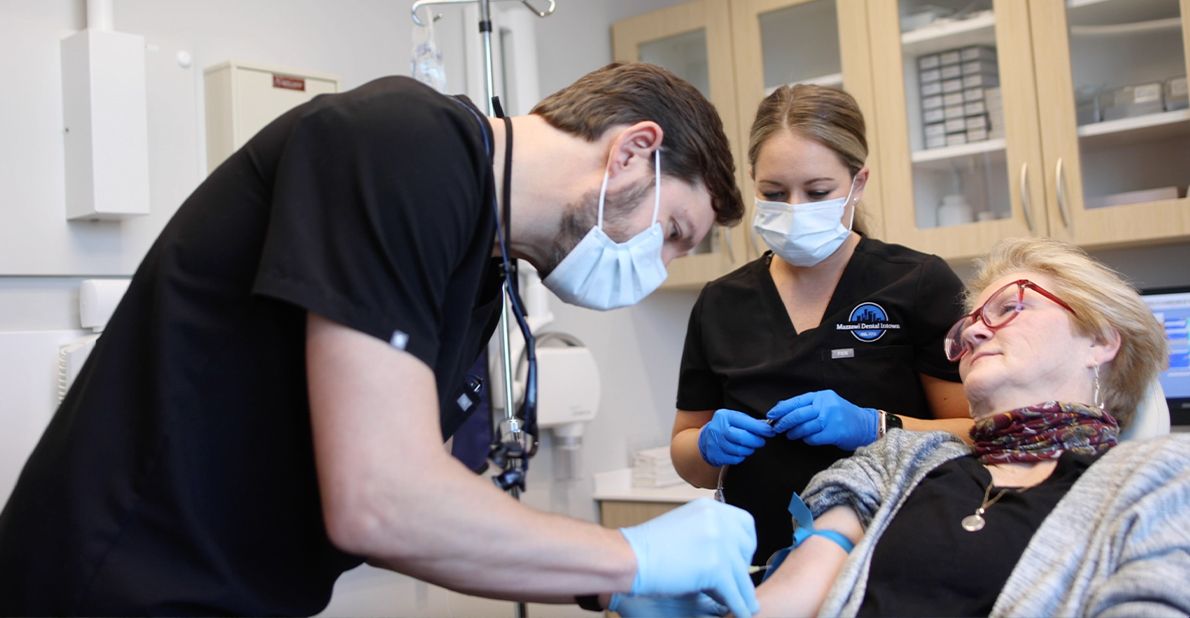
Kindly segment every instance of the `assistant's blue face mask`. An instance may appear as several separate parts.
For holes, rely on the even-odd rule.
[[[664,235],[658,219],[660,199],[660,147],[655,152],[655,201],[652,225],[624,243],[616,243],[603,230],[603,215],[609,173],[606,169],[599,196],[597,223],[541,283],[567,303],[596,310],[608,310],[636,304],[659,287],[668,276],[662,256]]]
[[[804,267],[814,266],[837,251],[849,235],[854,218],[854,210],[847,226],[842,225],[841,221],[854,190],[855,184],[854,178],[847,197],[827,201],[796,204],[768,201],[757,198],[753,226],[756,231],[775,254],[792,265]]]

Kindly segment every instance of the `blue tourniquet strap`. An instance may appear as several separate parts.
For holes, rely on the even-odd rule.
[[[797,523],[797,527],[794,532],[793,547],[797,547],[807,538],[813,535],[825,537],[833,541],[850,554],[855,545],[842,534],[832,530],[815,530],[813,516],[796,491],[792,496],[788,509],[792,517]]]
[[[791,546],[778,551],[770,558],[768,568],[765,573],[765,579],[775,572],[791,550],[797,547],[810,536],[818,536],[826,538],[836,543],[848,553],[853,550],[854,544],[841,533],[831,530],[815,530],[812,513],[795,491],[792,496],[788,509],[796,525]]]

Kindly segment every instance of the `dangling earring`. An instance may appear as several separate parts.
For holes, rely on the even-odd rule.
[[[1093,368],[1094,372],[1093,397],[1093,405],[1101,411],[1104,411],[1104,403],[1102,399],[1101,388],[1099,377],[1099,365],[1095,365]]]

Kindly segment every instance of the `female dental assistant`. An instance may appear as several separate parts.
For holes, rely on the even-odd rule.
[[[853,98],[842,90],[810,85],[782,86],[762,102],[750,135],[749,159],[757,193],[754,228],[772,252],[705,286],[691,313],[681,366],[671,452],[678,474],[697,487],[716,487],[722,466],[731,466],[722,479],[725,501],[751,512],[757,524],[758,548],[753,562],[762,565],[772,553],[791,544],[792,525],[786,508],[793,492],[802,490],[813,475],[896,427],[914,430],[943,429],[964,437],[971,424],[956,367],[945,358],[942,344],[947,330],[961,314],[961,282],[942,259],[870,238],[851,225],[870,170],[863,166],[867,152],[863,118]]]

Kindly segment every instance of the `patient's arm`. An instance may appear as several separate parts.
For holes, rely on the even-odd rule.
[[[809,537],[798,547],[790,552],[778,570],[770,575],[756,592],[762,608],[757,616],[816,616],[830,588],[848,556],[847,552],[832,540],[815,535]],[[846,506],[836,506],[815,519],[814,527],[819,530],[833,530],[842,534],[854,543],[858,543],[864,533],[861,523],[854,510]]]

